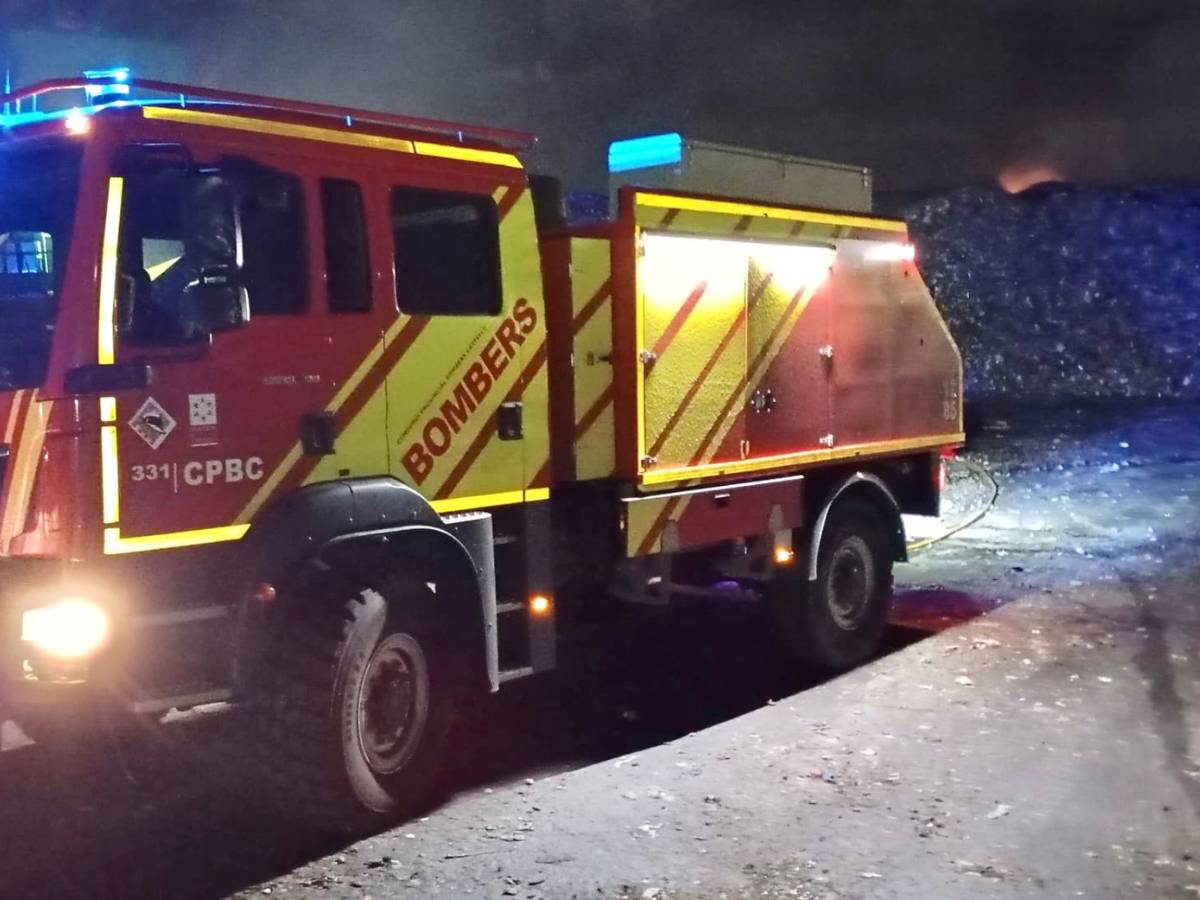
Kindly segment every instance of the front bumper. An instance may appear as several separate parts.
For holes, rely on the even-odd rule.
[[[110,639],[94,657],[70,662],[53,660],[21,640],[22,613],[55,597],[52,585],[75,583],[103,584],[100,578],[87,579],[57,561],[0,559],[0,718],[12,718],[80,715],[103,706],[139,714],[161,713],[171,709],[230,699],[234,695],[232,675],[238,616],[234,606],[177,607],[165,602],[163,609],[129,608],[110,598],[120,594],[98,588],[93,599],[111,613]]]

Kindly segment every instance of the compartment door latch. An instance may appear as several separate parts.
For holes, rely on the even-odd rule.
[[[497,413],[497,432],[500,440],[508,441],[519,440],[523,438],[523,404],[518,401],[503,402],[499,407]]]

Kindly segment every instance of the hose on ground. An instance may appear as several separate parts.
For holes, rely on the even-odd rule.
[[[910,553],[921,551],[949,538],[980,521],[994,506],[999,494],[999,488],[998,484],[989,472],[981,466],[966,459],[959,459],[955,461],[984,479],[991,485],[991,495],[987,502],[963,521],[948,529],[941,534],[936,536],[909,543],[906,547]]]

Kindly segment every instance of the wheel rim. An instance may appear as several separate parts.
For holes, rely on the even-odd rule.
[[[396,634],[385,637],[376,648],[367,664],[360,687],[356,718],[360,745],[371,769],[379,775],[394,774],[412,758],[428,717],[429,700],[428,672],[424,654],[415,640],[406,634]]]
[[[855,535],[845,539],[834,552],[830,562],[827,593],[831,617],[838,627],[847,631],[855,630],[861,625],[869,608],[874,586],[874,564],[869,548],[861,538]]]

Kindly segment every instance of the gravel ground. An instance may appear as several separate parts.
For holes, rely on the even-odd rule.
[[[64,768],[32,745],[0,758],[0,832],[6,836],[0,892],[13,896],[570,897],[1074,897],[1197,897],[1200,890],[1200,624],[1198,523],[1200,408],[1181,406],[989,411],[975,422],[972,457],[996,473],[1002,492],[984,520],[901,567],[887,656],[824,685],[805,682],[763,651],[759,621],[749,607],[694,605],[623,623],[568,658],[585,660],[552,678],[513,685],[484,706],[460,735],[447,794],[425,817],[356,844],[318,843],[247,804],[236,740],[236,718],[192,718],[148,750],[114,752]],[[955,479],[957,492],[978,489],[967,477]]]

